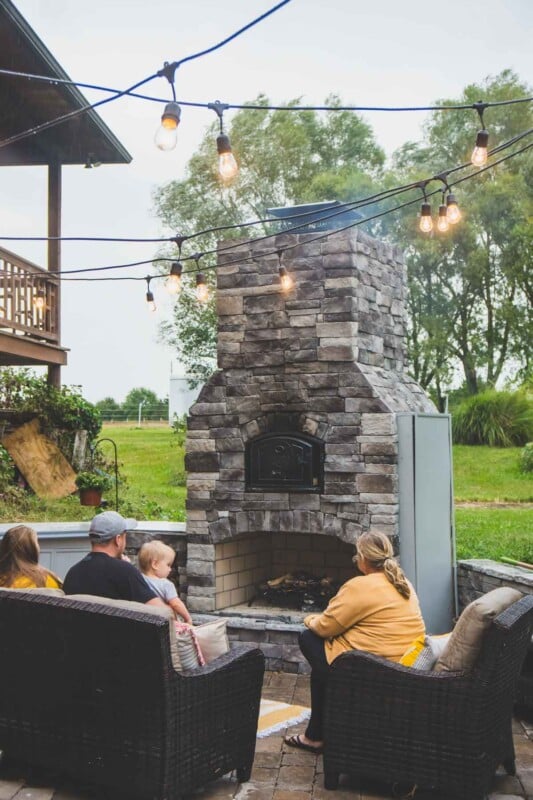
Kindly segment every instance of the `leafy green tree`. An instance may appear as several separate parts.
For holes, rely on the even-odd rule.
[[[141,387],[130,390],[121,406],[121,412],[124,417],[135,419],[138,416],[140,403],[142,402],[142,415],[145,417],[164,417],[168,416],[168,399],[162,400],[157,397],[156,393],[149,389]]]
[[[95,407],[99,410],[103,418],[118,417],[121,413],[121,407],[119,403],[111,397],[107,397],[95,403]]]
[[[513,368],[524,376],[531,367],[532,304],[531,263],[533,192],[533,160],[529,154],[524,154],[459,185],[455,191],[463,214],[462,221],[444,235],[436,233],[429,237],[417,233],[412,208],[397,216],[391,235],[401,243],[406,253],[410,294],[409,321],[409,351],[415,377],[424,387],[434,389],[442,406],[443,385],[449,387],[455,366],[461,370],[468,392],[474,395],[485,386],[493,387]],[[423,144],[406,143],[395,155],[396,173],[400,182],[426,177],[468,160],[479,124],[477,115],[434,112],[428,120]],[[533,111],[527,102],[509,106],[489,108],[485,113],[485,123],[490,132],[490,148],[533,127]],[[468,85],[460,98],[442,100],[443,104],[514,99],[530,94],[530,89],[507,69],[496,77],[489,77],[480,85]]]
[[[324,200],[350,200],[373,192],[382,178],[384,152],[376,143],[371,127],[353,112],[318,113],[309,111],[257,111],[245,108],[234,115],[228,131],[240,169],[238,177],[229,187],[223,187],[218,176],[215,143],[217,124],[208,129],[197,151],[189,161],[185,180],[171,182],[157,190],[154,197],[156,213],[170,231],[184,235],[215,227],[240,224],[252,219],[265,218],[266,208]],[[209,303],[199,306],[195,299],[190,280],[184,279],[184,289],[177,299],[172,320],[162,326],[161,337],[176,348],[179,359],[185,366],[194,386],[204,380],[213,371],[216,336],[216,316],[213,297]],[[218,241],[244,237],[254,238],[273,230],[267,223],[260,226],[206,234],[191,241],[191,247],[198,251],[215,250]],[[204,257],[200,262],[200,269],[216,264],[215,258]],[[326,105],[339,106],[340,99],[333,95],[326,99]],[[268,105],[268,98],[260,94],[253,104]],[[214,282],[214,272],[208,269],[205,274],[211,286]]]

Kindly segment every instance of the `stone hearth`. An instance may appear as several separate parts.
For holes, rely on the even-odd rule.
[[[234,251],[219,254],[217,303],[218,319],[218,370],[207,383],[190,411],[186,450],[188,551],[187,556],[188,606],[194,612],[211,612],[253,600],[257,583],[294,568],[343,580],[353,574],[351,562],[354,542],[363,531],[379,528],[398,542],[397,412],[435,412],[431,402],[405,372],[405,281],[400,252],[357,231],[347,231],[316,242],[314,234],[280,234],[275,241],[243,243]],[[321,475],[294,487],[287,480],[286,436],[295,438],[297,448],[310,442]],[[257,488],[257,476],[251,479],[246,455],[252,441],[279,435],[280,444],[270,448],[273,460],[261,468],[268,481],[279,482],[275,490]],[[292,291],[283,293],[278,278],[278,258],[273,249],[297,245],[283,254],[283,264],[296,282]],[[291,456],[294,470],[307,457],[297,449]],[[226,262],[244,258],[237,266]]]

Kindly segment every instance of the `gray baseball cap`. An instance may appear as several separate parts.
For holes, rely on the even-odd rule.
[[[122,533],[128,530],[135,529],[138,525],[137,520],[123,517],[118,513],[114,511],[105,511],[95,516],[91,522],[89,530],[89,535],[93,540],[104,541],[109,540]]]

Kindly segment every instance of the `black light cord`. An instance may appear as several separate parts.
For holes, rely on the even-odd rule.
[[[407,184],[384,191],[358,201],[354,201],[335,207],[335,211],[327,215],[321,215],[320,221],[324,221],[338,216],[344,213],[348,207],[352,210],[371,204],[380,200],[388,199],[416,188],[422,189],[424,197],[431,196],[443,190],[439,188],[427,194],[425,190],[429,183],[436,180],[442,181],[448,189],[454,186],[523,152],[533,145],[529,145],[481,169],[472,172],[459,181],[449,182],[448,175],[471,166],[471,162],[466,162],[453,168],[451,168],[429,178]],[[98,267],[59,271],[47,271],[46,276],[57,276],[124,269],[154,263],[173,262],[176,258],[163,256],[117,265],[109,265]],[[205,251],[188,256],[180,257],[180,261],[196,260],[200,257],[215,254],[219,255],[254,242],[263,241],[277,236],[281,232],[277,232],[226,247]],[[526,136],[533,133],[533,128],[521,133],[490,151],[490,155],[502,151]],[[194,234],[187,238],[193,238],[200,235],[219,231],[222,228],[212,228]],[[252,223],[243,223],[236,226],[223,226],[226,227],[246,227],[263,221],[259,220]],[[301,225],[291,227],[290,232],[307,227],[308,221]],[[309,217],[309,211],[290,216],[299,217]],[[360,224],[373,220],[375,216],[356,222]],[[398,206],[389,211],[393,211],[404,206]],[[163,241],[174,241],[175,237]],[[271,221],[280,222],[277,218]],[[380,213],[378,217],[384,214]]]
[[[188,56],[173,63],[172,67],[177,68],[187,62],[207,55],[221,48],[245,32],[264,20],[290,2],[292,0],[283,0],[274,6],[261,15],[213,46],[204,50]]]
[[[308,111],[327,112],[331,111],[378,112],[416,112],[462,110],[476,110],[477,104],[461,104],[414,106],[369,106],[347,105],[338,106],[286,105],[262,105],[250,103],[227,103],[227,108],[231,110],[238,110],[295,111]],[[120,90],[110,87],[34,74],[5,69],[0,69],[0,75],[19,77],[56,84],[72,85],[80,88],[111,93],[118,96],[127,96],[152,102],[162,104],[168,103],[168,98],[164,98],[141,94],[131,90]],[[507,100],[487,102],[483,104],[486,108],[511,105],[533,101],[533,97],[529,96]],[[182,106],[196,108],[209,109],[210,103],[177,99],[176,101]],[[160,76],[157,72],[155,77]]]
[[[124,90],[113,90],[113,96],[79,108],[22,132],[0,141],[0,148],[16,142],[45,130],[88,111],[115,100],[134,91],[165,72],[159,71]],[[207,49],[190,55],[174,63],[170,66],[175,69],[186,62],[209,54],[222,47],[284,6],[292,0],[282,0],[269,10],[218,43]]]
[[[180,239],[184,242],[208,234],[272,223],[278,223],[282,220],[278,217],[268,217],[246,222],[220,226],[206,229],[181,237],[139,238],[117,237],[96,237],[92,236],[84,237],[57,237],[43,236],[39,237],[5,236],[0,236],[0,241],[47,241],[129,243],[152,243],[175,242]],[[470,161],[444,171],[424,181],[417,181],[380,192],[357,201],[349,201],[336,205],[330,215],[321,215],[320,221],[329,219],[350,210],[356,210],[369,204],[392,197],[403,192],[434,180],[441,180],[446,184],[448,176],[469,166]],[[495,147],[489,151],[489,156],[495,155],[533,133],[532,127]],[[111,269],[146,264],[159,260],[176,260],[172,258],[159,259],[155,258],[128,264],[97,268],[95,269]],[[284,216],[283,221],[309,217],[312,212],[308,210]],[[229,247],[204,252],[203,255],[222,252],[240,245],[227,246]],[[179,261],[190,260],[190,256],[180,257]],[[276,233],[267,235],[262,238],[269,238]],[[51,272],[47,274],[62,274]],[[291,230],[297,229],[295,225]]]
[[[419,196],[413,199],[363,219],[353,222],[335,230],[320,234],[308,240],[309,243],[323,239],[358,226],[420,202]],[[533,148],[533,142],[508,155],[447,185],[451,187],[460,184],[509,160],[520,154]],[[69,278],[61,277],[61,280],[74,281],[108,281],[131,280],[135,281],[146,280],[146,276],[142,277],[126,276],[115,276],[104,278]],[[298,247],[302,243],[298,242],[261,254],[264,256],[277,255]],[[225,262],[221,266],[231,266],[246,262],[248,257]],[[425,194],[426,198],[439,194],[442,190],[438,188]],[[241,247],[261,240],[255,239],[245,242],[241,242],[235,247]],[[219,265],[202,267],[202,273],[216,269]],[[197,262],[199,257],[203,257],[206,253],[192,255],[188,258]],[[168,274],[154,274],[151,279],[167,278]],[[96,271],[96,268],[86,270],[77,270],[69,271],[62,274],[70,274],[83,271]],[[184,270],[184,274],[191,274],[197,272],[197,268],[190,270]],[[151,261],[170,261],[175,260],[170,258],[159,258]],[[112,269],[130,265],[121,265],[116,267],[98,268],[99,269]],[[423,181],[409,188],[417,188]],[[138,262],[138,264],[143,264],[151,262]],[[281,234],[272,234],[276,236]]]

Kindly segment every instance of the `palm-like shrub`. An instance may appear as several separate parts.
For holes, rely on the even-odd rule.
[[[525,446],[521,452],[520,457],[520,461],[519,466],[521,473],[533,473],[533,442],[528,442]]]
[[[452,417],[453,438],[455,443],[473,445],[485,445],[501,447],[521,446],[533,439],[533,403],[524,392],[511,392],[490,390],[471,397],[461,403],[455,410]]]

